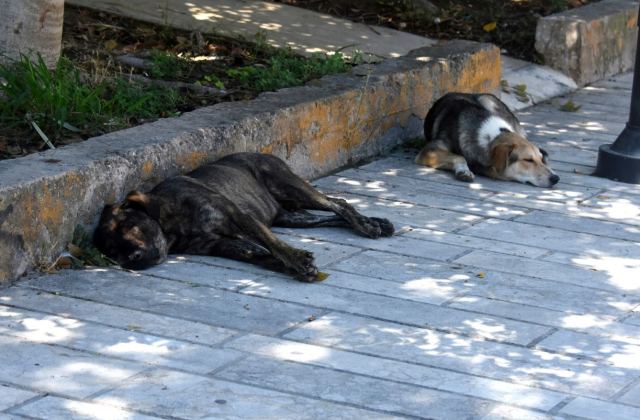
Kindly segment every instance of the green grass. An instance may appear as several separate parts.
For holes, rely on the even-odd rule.
[[[178,94],[168,89],[149,86],[142,86],[117,77],[105,79],[97,83],[83,82],[79,71],[66,58],[61,58],[54,70],[49,70],[40,56],[34,62],[24,55],[18,60],[9,64],[0,65],[0,78],[5,80],[0,85],[0,128],[17,132],[32,130],[34,122],[54,144],[66,135],[68,130],[78,131],[86,137],[129,126],[138,120],[162,116],[168,112],[174,112],[181,100]]]
[[[273,91],[281,88],[301,85],[310,80],[327,75],[345,72],[350,69],[351,65],[345,57],[339,52],[332,55],[316,54],[308,58],[297,56],[286,50],[278,50],[272,58],[269,58],[265,66],[247,66],[228,70],[227,75],[238,82],[242,88],[258,92]]]
[[[82,226],[77,225],[73,233],[72,239],[68,247],[70,254],[75,258],[74,263],[76,269],[83,266],[92,266],[105,267],[119,265],[115,261],[107,257],[98,250],[93,243],[92,236]]]
[[[193,99],[175,89],[134,82],[122,75],[104,76],[98,81],[81,72],[69,59],[62,57],[54,70],[49,70],[40,56],[33,61],[22,55],[18,60],[0,66],[0,127],[0,132],[19,140],[19,144],[32,150],[44,147],[43,142],[52,147],[66,142],[70,139],[86,138],[135,125],[146,120],[179,114],[178,110],[192,106]],[[302,85],[308,81],[327,75],[346,72],[350,69],[354,60],[349,61],[339,52],[333,55],[317,54],[311,57],[299,57],[289,50],[277,50],[264,46],[255,48],[255,55],[262,55],[261,63],[252,62],[248,65],[235,68],[222,68],[219,74],[210,73],[202,76],[198,83],[214,86],[220,89],[239,89],[255,93]],[[152,66],[149,72],[154,78],[173,79],[190,76],[192,69],[188,60],[172,54],[158,51],[153,53],[151,58]]]
[[[189,71],[190,67],[188,60],[171,53],[163,51],[155,50],[151,52],[151,68],[149,69],[149,73],[153,78],[166,79],[170,78],[173,79],[186,77]]]

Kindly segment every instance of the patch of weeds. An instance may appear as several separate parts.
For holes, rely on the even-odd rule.
[[[180,79],[185,77],[188,75],[190,68],[189,61],[172,53],[158,50],[152,50],[150,56],[150,64],[149,73],[152,77],[162,79]]]
[[[215,74],[211,74],[209,75],[205,75],[202,79],[202,80],[195,82],[202,85],[212,86],[222,90],[223,89],[225,89],[225,85],[223,81],[216,75]]]
[[[88,82],[67,58],[61,58],[54,70],[49,70],[40,56],[34,61],[23,55],[19,59],[8,64],[0,64],[0,78],[4,79],[4,83],[0,84],[0,129],[27,144],[19,144],[25,148],[39,148],[28,142],[36,142],[41,137],[32,131],[38,127],[54,145],[66,136],[87,137],[122,128],[145,119],[174,114],[182,100],[177,92],[154,86],[144,86],[131,82],[123,77],[104,78],[97,82]],[[0,155],[5,152],[0,149]]]
[[[522,102],[529,102],[530,98],[528,96],[527,90],[527,86],[524,84],[518,84],[513,87],[513,88],[518,100]]]
[[[515,94],[516,98],[518,101],[526,103],[531,101],[530,93],[528,93],[526,84],[519,84],[512,86],[509,85],[508,81],[503,79],[500,83],[501,89],[504,93],[511,93]]]
[[[343,55],[339,52],[332,55],[315,54],[309,58],[305,58],[295,55],[291,51],[284,50],[276,52],[274,56],[268,59],[265,65],[246,66],[227,70],[227,75],[236,81],[242,88],[259,92],[272,91],[287,87],[302,85],[308,81],[327,75],[345,72],[350,69],[351,65]]]
[[[82,226],[77,225],[73,233],[72,239],[68,246],[68,250],[75,260],[72,267],[77,268],[84,266],[89,266],[106,267],[118,265],[115,261],[101,253],[93,244],[92,237]]]
[[[27,57],[23,55],[16,62],[0,66],[0,77],[6,82],[0,85],[0,91],[2,95],[0,102],[0,124],[11,129],[25,128],[29,129],[32,120],[51,138],[59,137],[64,129],[64,124],[68,123],[77,126],[81,126],[99,112],[101,93],[99,89],[91,89],[80,82],[79,74],[74,70],[69,61],[61,59],[54,71],[50,71],[40,56],[34,63]]]
[[[559,107],[560,110],[566,112],[576,112],[580,110],[581,106],[576,104],[571,100],[568,100],[567,102]]]
[[[178,91],[152,85],[144,85],[131,82],[123,78],[115,78],[109,86],[104,89],[105,94],[103,100],[103,111],[108,117],[107,124],[120,128],[134,124],[142,120],[159,117],[166,117],[178,115],[182,99]]]

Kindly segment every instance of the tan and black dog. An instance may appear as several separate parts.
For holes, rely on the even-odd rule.
[[[312,253],[294,248],[277,238],[270,230],[269,226],[300,227],[350,227],[366,237],[373,238],[393,235],[394,227],[389,220],[363,216],[344,200],[328,197],[320,193],[291,171],[283,161],[272,155],[239,152],[203,166],[184,176],[177,176],[164,181],[147,194],[135,191],[130,192],[122,204],[105,206],[94,236],[94,243],[104,254],[114,259],[125,268],[143,269],[164,261],[169,253],[178,253],[217,256],[253,263],[277,271],[290,273],[303,281],[315,281],[318,273]],[[305,209],[328,211],[336,215],[320,215],[308,213]]]
[[[440,169],[453,171],[457,179],[468,182],[474,180],[474,174],[470,167],[476,172],[496,179],[516,181],[542,187],[551,187],[560,180],[547,164],[547,152],[527,140],[526,135],[519,122],[504,103],[492,94],[478,94],[448,93],[438,100],[429,111],[425,120],[424,129],[426,144],[416,158],[416,163]]]

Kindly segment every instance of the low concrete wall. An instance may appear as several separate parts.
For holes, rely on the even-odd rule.
[[[579,85],[584,85],[633,68],[637,41],[638,0],[603,0],[586,6],[542,18],[538,21],[535,48],[544,58],[546,64],[570,76]]]
[[[13,160],[0,161],[0,284],[10,282],[32,267],[45,267],[64,249],[76,224],[94,225],[104,203],[121,199],[125,193],[134,188],[147,189],[168,176],[189,171],[206,162],[234,152],[253,151],[273,153],[285,159],[299,175],[309,178],[318,177],[342,166],[370,158],[392,148],[407,138],[421,135],[423,119],[430,105],[446,91],[490,92],[498,89],[500,77],[500,51],[492,45],[455,41],[417,50],[404,57],[354,69],[354,74],[325,77],[306,86],[264,94],[252,101],[225,103],[197,110],[176,118],[171,118],[94,138],[82,143]]]

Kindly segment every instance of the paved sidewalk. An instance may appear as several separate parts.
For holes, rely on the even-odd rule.
[[[342,229],[280,230],[281,238],[312,251],[329,278],[320,284],[301,284],[255,267],[218,258],[178,257],[163,265],[139,274],[108,270],[69,271],[26,279],[0,293],[0,418],[79,418],[366,418],[417,417],[426,418],[543,419],[547,418],[640,419],[640,187],[591,177],[598,144],[613,141],[626,120],[632,76],[623,75],[571,95],[582,107],[579,113],[562,113],[548,103],[520,113],[533,139],[546,147],[562,180],[552,191],[480,178],[473,184],[458,183],[449,174],[412,165],[412,155],[401,151],[372,163],[318,180],[315,184],[327,192],[347,198],[367,214],[391,218],[400,232],[391,239],[368,240]]]

